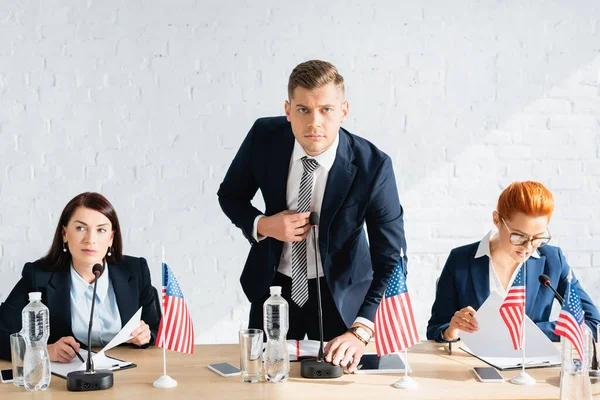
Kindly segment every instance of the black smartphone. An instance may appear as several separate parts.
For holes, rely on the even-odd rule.
[[[504,379],[496,369],[492,367],[474,367],[473,370],[476,376],[480,382],[504,382]]]
[[[220,375],[225,377],[239,375],[241,371],[240,369],[228,363],[218,363],[216,364],[210,364],[209,363],[208,368]]]
[[[13,370],[11,369],[2,369],[4,370],[0,370],[0,381],[3,383],[9,383],[13,382]]]

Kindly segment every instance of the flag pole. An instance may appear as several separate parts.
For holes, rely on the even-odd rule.
[[[177,381],[172,378],[166,374],[166,350],[164,340],[164,333],[161,337],[160,344],[162,348],[163,354],[163,375],[153,382],[153,386],[157,388],[169,388],[177,386]],[[164,280],[165,270],[164,266],[165,262],[165,250],[163,244],[162,248],[161,261],[161,272],[163,280],[163,287],[165,284]],[[164,316],[163,302],[161,297],[160,305],[162,316]],[[161,316],[161,326],[163,321]]]
[[[404,366],[405,370],[404,372],[404,376],[402,377],[393,384],[394,387],[400,389],[418,389],[419,385],[415,380],[408,376],[408,359],[407,350],[408,346],[404,348]],[[400,250],[400,259],[403,265],[403,271],[405,271],[404,258],[404,252],[402,247]],[[406,332],[408,336],[411,333]],[[417,341],[418,343],[418,336]]]
[[[527,302],[526,295],[527,284],[526,265],[526,257],[523,253],[523,261],[522,265],[523,273],[523,283],[525,295],[522,326],[521,332],[522,336],[521,339],[522,361],[521,367],[521,372],[512,378],[511,378],[510,382],[514,384],[521,385],[535,385],[536,383],[535,379],[525,372],[525,351],[526,337],[525,333],[526,319],[526,306]],[[534,247],[532,251],[537,251]]]
[[[163,353],[163,375],[167,377],[166,368],[166,349],[164,343],[164,335],[161,335],[161,345]],[[165,262],[165,252],[164,245],[161,246],[161,273],[165,273],[162,271],[163,269],[163,265]],[[162,298],[160,302],[161,314],[164,315],[163,303]]]

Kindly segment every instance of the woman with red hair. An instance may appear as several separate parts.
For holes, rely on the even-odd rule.
[[[444,342],[458,340],[460,331],[473,332],[477,329],[476,311],[493,291],[505,298],[524,260],[526,260],[526,315],[553,341],[558,341],[559,337],[554,332],[556,321],[549,321],[554,295],[552,291],[542,287],[538,279],[540,274],[546,274],[557,291],[564,297],[567,286],[567,277],[570,269],[560,248],[547,244],[552,239],[548,226],[554,206],[552,193],[539,182],[514,182],[503,191],[499,198],[497,208],[492,214],[495,230],[490,232],[479,242],[453,249],[450,254],[439,278],[436,295],[427,329],[427,339]],[[600,315],[596,307],[574,276],[571,283],[576,287],[581,299],[586,322],[595,334]]]

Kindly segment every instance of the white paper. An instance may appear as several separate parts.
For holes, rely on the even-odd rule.
[[[95,370],[102,369],[116,370],[131,365],[132,362],[121,361],[107,356],[103,354],[101,355],[92,352],[92,358],[94,362],[94,366]],[[51,362],[51,372],[65,378],[69,372],[80,370],[85,370],[86,366],[86,363],[81,361],[76,357],[68,363]],[[84,358],[82,359],[87,360],[87,350],[82,349],[78,353]]]
[[[115,347],[125,342],[131,338],[131,334],[134,330],[140,326],[142,308],[141,306],[138,310],[125,325],[117,335],[97,354],[103,353],[102,354],[110,349]]]
[[[114,370],[133,364],[130,362],[125,362],[113,359],[105,355],[105,352],[125,342],[131,338],[131,333],[140,325],[142,306],[131,318],[114,338],[101,350],[97,353],[92,353],[92,358],[95,369],[109,369]],[[87,364],[81,361],[76,357],[68,363],[51,362],[51,372],[59,375],[65,377],[69,372],[79,370],[85,370]],[[81,349],[78,353],[87,361],[87,350]]]
[[[477,312],[475,316],[478,324],[479,330],[473,333],[459,332],[462,340],[472,354],[484,360],[501,368],[519,367],[522,362],[522,350],[514,350],[508,329],[501,317],[499,310],[504,300],[497,293],[492,292]],[[561,355],[559,350],[539,328],[526,315],[525,322],[525,360],[526,366],[552,365],[561,364]]]

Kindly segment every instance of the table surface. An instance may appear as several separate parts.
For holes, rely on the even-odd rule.
[[[477,381],[471,367],[486,365],[477,359],[459,350],[455,343],[453,355],[447,355],[446,345],[425,340],[408,350],[408,359],[413,371],[411,375],[420,386],[414,390],[395,389],[392,384],[404,374],[345,374],[342,378],[326,380],[311,380],[300,377],[300,364],[292,361],[289,381],[282,383],[241,383],[239,377],[222,377],[206,368],[209,363],[228,362],[239,366],[239,345],[196,345],[195,354],[190,355],[167,351],[167,373],[178,382],[177,388],[157,389],[151,385],[163,373],[162,350],[154,347],[142,350],[126,347],[119,347],[108,352],[110,356],[137,363],[136,368],[114,372],[114,387],[108,390],[93,392],[67,392],[65,379],[53,376],[48,391],[36,393],[36,399],[57,399],[81,397],[111,399],[162,399],[177,400],[195,397],[209,399],[372,399],[559,399],[559,368],[543,368],[526,370],[538,381],[535,386],[520,386],[509,383],[482,383]],[[31,394],[11,384],[1,384],[0,397],[4,399],[31,398]],[[592,391],[595,398],[600,398],[600,379],[592,379]],[[501,371],[502,376],[508,380],[519,371]],[[10,368],[10,362],[0,361],[0,369]],[[367,350],[375,350],[372,342]]]

